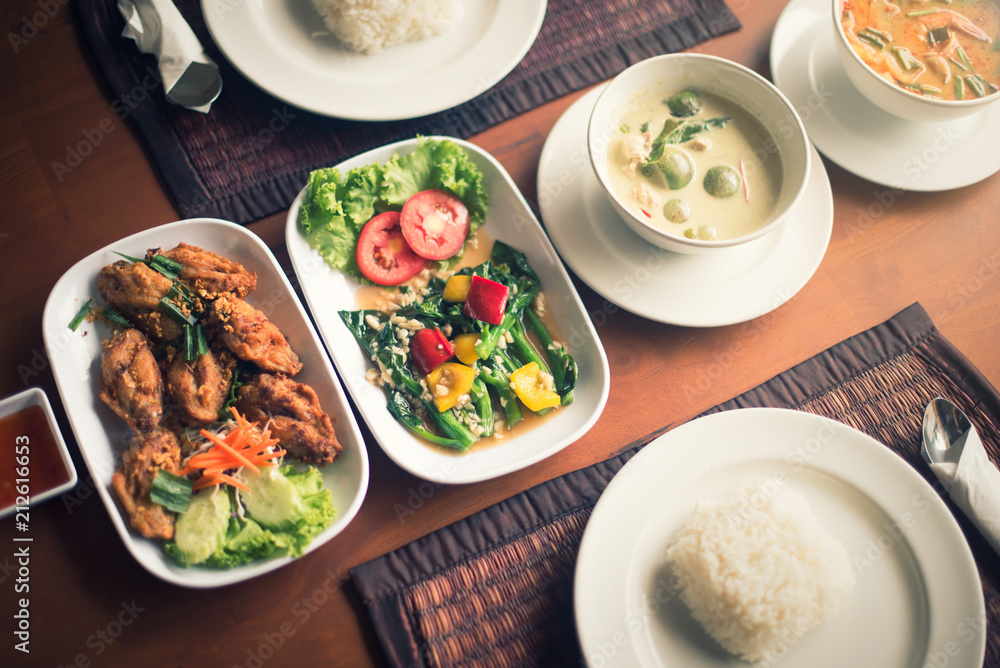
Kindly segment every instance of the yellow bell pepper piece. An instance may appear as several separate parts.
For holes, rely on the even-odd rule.
[[[451,362],[446,362],[434,368],[426,378],[429,390],[439,412],[443,412],[455,406],[461,396],[468,394],[476,377],[476,371],[470,367],[462,364]]]
[[[510,378],[511,385],[518,397],[525,406],[534,412],[561,405],[561,397],[551,388],[551,375],[543,373],[536,362],[531,362],[511,373]]]
[[[452,342],[454,346],[456,357],[464,364],[471,365],[480,360],[475,349],[476,344],[482,339],[480,333],[464,333],[455,337]]]
[[[442,295],[444,300],[450,302],[465,302],[471,285],[471,277],[467,275],[454,275],[449,279],[444,288]]]

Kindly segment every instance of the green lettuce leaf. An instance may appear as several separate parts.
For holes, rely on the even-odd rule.
[[[288,478],[302,499],[301,514],[279,529],[264,528],[250,516],[242,518],[231,517],[225,539],[221,545],[199,565],[210,568],[227,569],[240,566],[256,561],[284,556],[300,556],[314,539],[332,524],[337,514],[333,504],[332,492],[324,486],[322,474],[315,466],[297,472],[294,467],[286,465],[278,472]],[[187,560],[172,539],[164,544],[166,554],[181,565],[188,566]],[[231,498],[231,503],[235,506],[235,498]]]
[[[343,175],[335,168],[318,169],[311,173],[299,213],[299,225],[310,246],[319,252],[330,266],[367,283],[357,266],[355,251],[360,230],[374,215],[390,210],[400,210],[409,197],[423,190],[440,189],[450,191],[462,200],[470,213],[470,235],[485,222],[488,200],[483,174],[466,151],[453,142],[419,137],[414,151],[406,155],[395,154],[383,165],[373,164],[355,168]]]
[[[434,162],[436,141],[421,139],[413,152],[404,156],[395,153],[385,164],[383,168],[384,179],[381,192],[381,197],[390,209],[400,210],[409,197],[423,190],[434,187]]]

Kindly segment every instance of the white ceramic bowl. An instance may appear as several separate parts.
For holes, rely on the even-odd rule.
[[[783,223],[800,198],[808,181],[810,168],[810,148],[804,127],[793,106],[776,87],[758,74],[732,61],[704,54],[668,54],[647,59],[628,68],[610,82],[598,99],[591,114],[588,132],[588,150],[593,170],[612,205],[627,225],[648,242],[677,253],[695,254],[746,243],[771,233]],[[774,146],[764,147],[769,152],[777,152],[782,162],[782,180],[778,199],[769,219],[753,232],[737,238],[713,240],[691,239],[664,231],[631,212],[615,192],[608,178],[607,149],[620,124],[619,119],[636,100],[650,93],[682,89],[688,87],[699,89],[734,102],[758,119],[774,140]]]
[[[11,484],[19,497],[18,486],[27,486],[32,507],[39,503],[68,491],[74,487],[78,480],[78,475],[46,394],[41,388],[33,387],[0,401],[0,419],[9,417],[32,406],[40,406],[54,445],[54,452],[47,451],[43,444],[44,437],[38,433],[26,433],[17,436],[9,449],[15,454],[15,460],[4,464],[0,478],[0,484]],[[39,483],[39,470],[59,468],[48,459],[58,457],[65,474],[52,484],[46,486]],[[0,518],[14,513],[17,507],[16,501],[0,509]]]
[[[868,100],[883,110],[900,118],[918,122],[935,123],[952,121],[984,110],[986,106],[1000,101],[1000,94],[994,94],[979,98],[960,100],[937,100],[912,93],[888,81],[873,70],[859,57],[847,40],[840,22],[841,10],[844,0],[831,0],[832,19],[836,48],[840,61],[850,81]]]

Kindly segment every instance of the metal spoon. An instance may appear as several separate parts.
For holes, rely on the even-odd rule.
[[[208,111],[201,108],[211,105],[220,95],[222,88],[222,80],[218,67],[213,63],[205,63],[194,61],[189,64],[181,77],[166,93],[167,99],[177,105],[201,111]]]
[[[957,465],[970,432],[973,428],[970,420],[960,409],[948,400],[939,397],[932,400],[925,409],[922,427],[923,437],[921,452],[927,464],[949,462]]]
[[[968,417],[951,402],[939,397],[932,400],[925,410],[922,427],[922,455],[945,488],[952,500],[969,518],[996,551],[1000,554],[1000,470],[989,460],[978,434]]]

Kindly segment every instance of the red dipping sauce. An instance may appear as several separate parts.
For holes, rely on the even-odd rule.
[[[34,403],[0,419],[0,509],[23,504],[25,495],[31,500],[46,492],[70,482],[73,478],[64,461],[62,453],[41,405]]]

